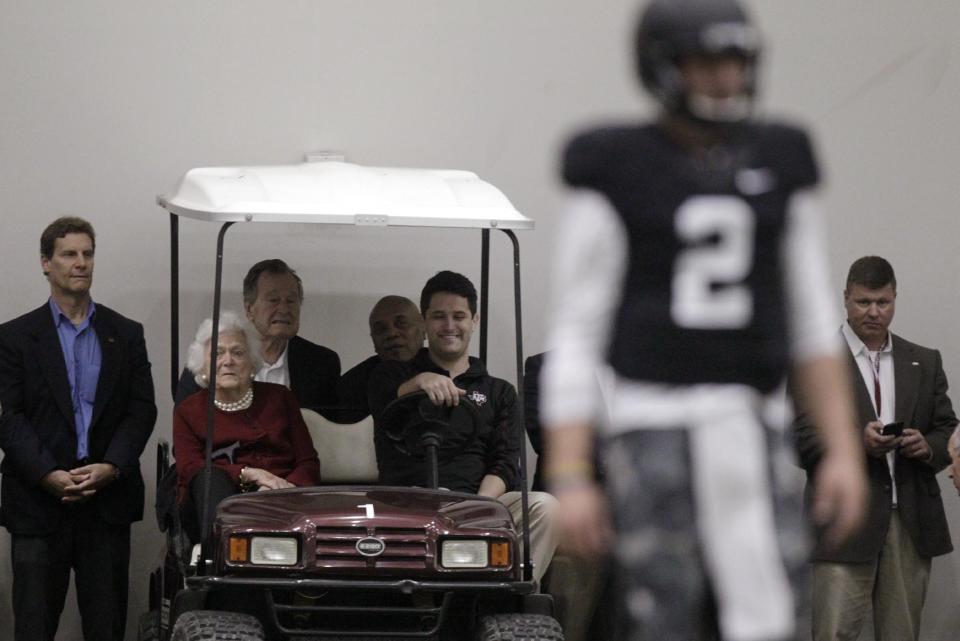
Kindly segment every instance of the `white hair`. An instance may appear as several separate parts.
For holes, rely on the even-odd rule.
[[[243,335],[247,344],[247,351],[252,364],[254,373],[258,371],[264,363],[258,334],[246,319],[232,311],[223,311],[220,316],[218,330],[221,335],[227,333],[235,333]],[[193,341],[188,349],[186,367],[193,374],[197,384],[204,388],[208,387],[208,382],[204,374],[204,369],[208,362],[208,356],[206,352],[212,337],[213,323],[211,318],[207,318],[200,324]]]
[[[960,454],[960,423],[958,423],[955,429],[950,438],[950,442],[952,442],[954,449],[954,451]]]

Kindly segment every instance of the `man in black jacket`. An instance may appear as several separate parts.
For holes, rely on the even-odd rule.
[[[260,334],[264,365],[256,374],[256,380],[283,384],[292,390],[302,408],[316,409],[330,418],[335,418],[338,404],[336,387],[340,374],[340,358],[333,350],[313,343],[298,336],[303,290],[301,278],[281,259],[268,259],[256,263],[248,272],[243,281],[244,308],[248,318]],[[200,389],[192,374],[184,370],[179,382],[175,400],[176,404]]]
[[[95,238],[91,224],[81,218],[60,218],[47,227],[41,238],[41,266],[50,286],[50,299],[37,309],[0,326],[0,446],[3,450],[0,520],[12,535],[14,638],[18,641],[54,639],[73,569],[84,638],[88,641],[123,640],[126,617],[131,523],[141,519],[145,492],[138,461],[152,430],[157,412],[142,326],[91,299]]]

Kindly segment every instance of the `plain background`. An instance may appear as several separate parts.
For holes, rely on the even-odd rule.
[[[168,218],[153,199],[172,190],[185,170],[198,166],[295,163],[309,150],[338,150],[362,165],[467,168],[501,188],[519,209],[537,221],[536,231],[521,233],[526,353],[542,351],[551,245],[562,195],[556,172],[558,151],[573,130],[610,118],[635,120],[653,113],[631,74],[630,38],[636,7],[634,0],[224,0],[108,1],[0,0],[0,257],[0,319],[6,320],[42,304],[49,291],[39,269],[38,240],[42,228],[58,215],[75,214],[90,218],[99,233],[94,298],[145,324],[161,414],[154,437],[170,437]],[[802,121],[814,130],[825,172],[831,261],[838,309],[846,266],[862,254],[881,254],[893,262],[901,285],[894,330],[913,340],[942,349],[947,376],[960,377],[960,348],[955,340],[960,186],[956,176],[960,133],[956,115],[960,99],[960,5],[953,0],[807,0],[803,2],[749,2],[768,38],[761,83],[764,111]],[[365,318],[373,302],[385,292],[416,297],[424,280],[442,267],[479,275],[479,232],[335,229],[320,235],[301,227],[240,226],[228,235],[225,306],[239,309],[241,276],[255,260],[282,255],[303,275],[307,288],[301,335],[338,350],[345,370],[371,353]],[[182,231],[183,316],[181,350],[210,306],[215,227],[185,220]],[[494,238],[490,369],[513,380],[508,243],[499,233]],[[955,555],[936,559],[925,620],[925,639],[954,640],[960,627]],[[129,637],[146,605],[147,575],[161,543],[148,498],[147,519],[133,527]],[[0,637],[11,635],[9,537],[0,533]],[[57,639],[80,639],[78,618],[71,594]],[[945,473],[941,480],[952,527],[960,531],[958,501]],[[141,459],[152,491],[154,441]]]

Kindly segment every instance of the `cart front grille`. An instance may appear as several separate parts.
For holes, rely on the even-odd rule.
[[[316,564],[318,568],[339,569],[362,569],[366,568],[389,569],[427,569],[432,561],[428,546],[427,532],[421,528],[398,528],[382,527],[374,529],[362,526],[340,526],[338,527],[321,527],[316,529]],[[373,537],[384,542],[384,552],[376,556],[365,556],[358,551],[357,544],[360,540]]]

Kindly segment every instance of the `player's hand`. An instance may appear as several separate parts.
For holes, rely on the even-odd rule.
[[[418,389],[425,392],[432,403],[438,406],[443,405],[454,407],[459,404],[460,397],[466,395],[466,390],[457,387],[451,378],[443,375],[430,372],[425,372],[416,376],[412,381]]]
[[[243,479],[244,483],[257,484],[257,491],[278,489],[291,488],[295,486],[285,479],[275,475],[266,470],[259,468],[246,467],[243,471]]]
[[[829,452],[822,460],[817,469],[814,484],[815,491],[812,506],[812,516],[816,524],[824,528],[824,542],[830,549],[840,545],[858,530],[865,518],[868,489],[862,459],[855,455],[847,456]]]
[[[883,458],[887,452],[895,449],[900,446],[902,437],[896,437],[892,435],[882,436],[883,423],[877,421],[873,421],[866,424],[863,430],[863,443],[868,455],[878,458]]]
[[[595,557],[607,555],[611,548],[614,538],[606,497],[598,485],[592,481],[584,481],[583,483],[552,490],[558,504],[556,512],[559,545],[566,551],[584,557]]]
[[[907,458],[916,459],[924,461],[929,460],[932,454],[932,450],[921,432],[913,428],[904,428],[899,449],[899,454]]]

